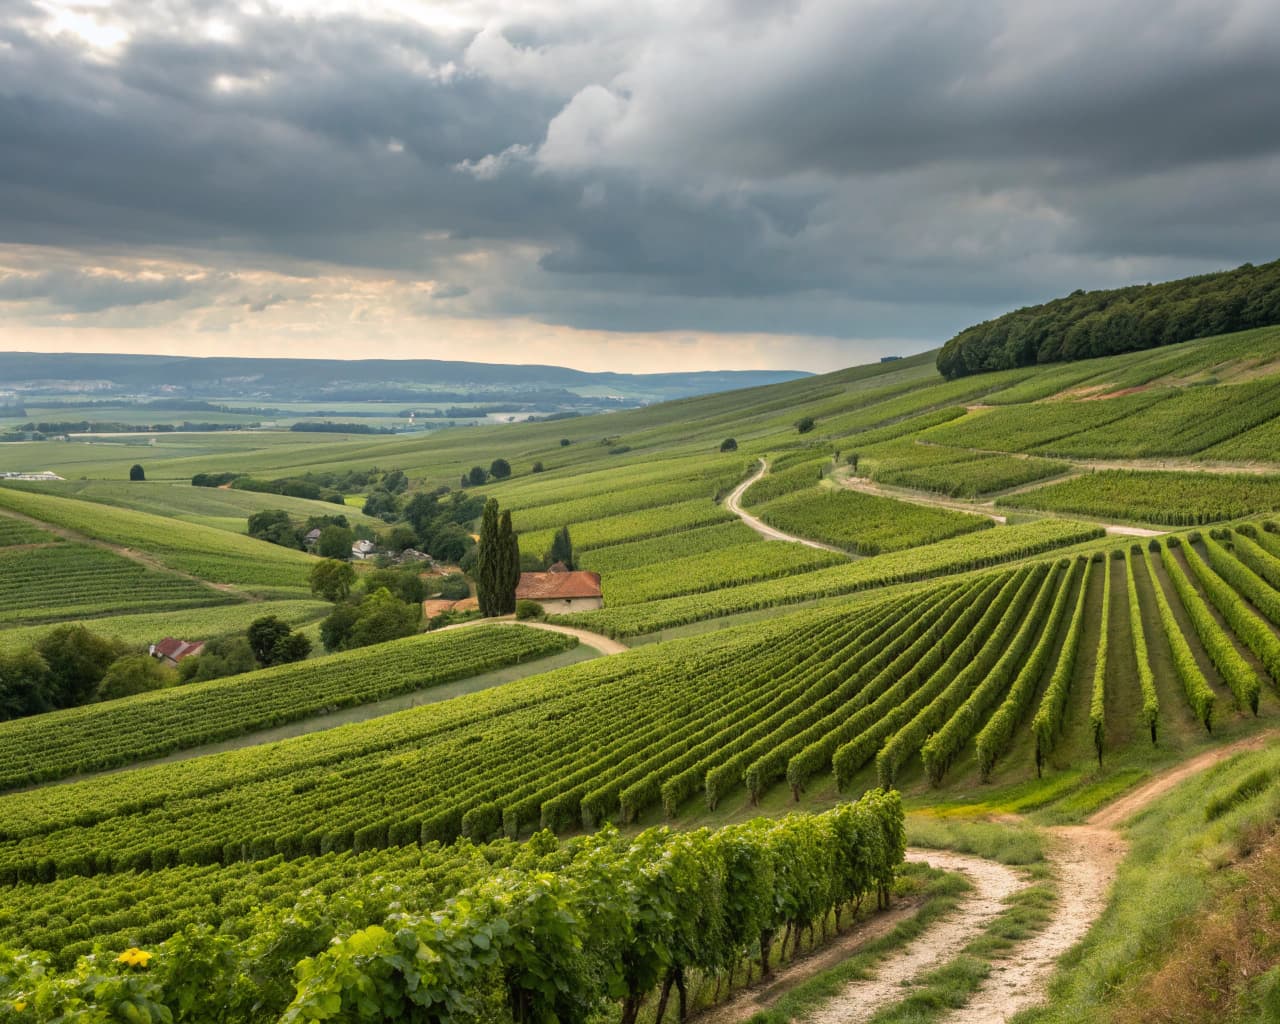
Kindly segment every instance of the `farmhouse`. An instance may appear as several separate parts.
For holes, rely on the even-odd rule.
[[[367,560],[373,558],[377,553],[377,546],[373,541],[362,539],[356,541],[352,546],[352,557],[357,560]]]
[[[522,573],[516,591],[517,600],[532,600],[538,602],[550,614],[598,609],[603,607],[603,601],[600,575],[592,572],[567,570],[562,563],[556,563],[549,571],[540,573]]]
[[[198,655],[203,651],[205,645],[204,641],[194,642],[189,642],[170,637],[167,637],[157,643],[150,645],[149,650],[150,655],[165,664],[171,666],[175,666],[184,659]]]

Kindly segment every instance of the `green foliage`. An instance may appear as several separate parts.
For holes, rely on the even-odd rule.
[[[52,703],[58,707],[75,707],[92,699],[100,682],[113,662],[124,653],[118,645],[91,632],[83,626],[65,624],[53,630],[40,639],[35,648],[47,667],[51,677]]]
[[[167,669],[154,658],[146,654],[124,656],[113,662],[97,686],[97,699],[107,701],[161,689],[174,684],[176,675],[171,669]]]
[[[566,525],[557,530],[545,560],[547,564],[563,563],[567,569],[574,570],[578,568],[576,563],[573,545],[568,526]]]
[[[508,846],[494,850],[494,864],[460,850],[433,849],[410,874],[423,880],[392,900],[384,888],[304,867],[313,878],[339,878],[345,894],[336,900],[306,897],[293,906],[275,900],[246,923],[218,934],[195,918],[149,948],[146,967],[132,967],[104,953],[59,972],[37,957],[9,954],[0,966],[6,1003],[30,1001],[45,1013],[73,1006],[113,1013],[131,1001],[137,1019],[219,1020],[231,1024],[262,1020],[397,1019],[456,1019],[495,1014],[525,1021],[585,1021],[608,1013],[622,998],[624,1019],[632,1019],[642,997],[664,979],[689,970],[718,971],[759,951],[766,971],[774,935],[803,927],[875,894],[883,904],[906,849],[899,795],[874,792],[818,816],[803,815],[688,833],[652,830],[627,841],[611,830],[561,846],[545,835],[520,853]]]
[[[1176,526],[1200,525],[1280,508],[1280,477],[1243,474],[1109,470],[1089,474],[998,500],[1002,507],[1035,509]]]
[[[305,659],[310,652],[311,642],[303,633],[293,631],[287,623],[272,615],[262,617],[250,623],[246,635],[248,643],[258,662],[265,667],[289,663]]]
[[[1085,609],[1094,563],[1091,559],[1086,564],[1068,630],[1055,667],[1031,726],[1035,739],[1035,756],[1037,775],[1041,773],[1044,761],[1052,750],[1061,731],[1068,693],[1074,676],[1085,625]]]
[[[1166,638],[1169,644],[1175,668],[1191,708],[1199,721],[1211,732],[1212,716],[1216,698],[1197,662],[1184,635],[1156,573],[1150,550],[1145,550],[1143,555],[1148,577],[1149,577]],[[1161,549],[1162,554],[1167,555],[1167,549]]]
[[[720,452],[730,452],[737,451],[738,445],[737,440],[731,437],[722,441],[719,448]]]
[[[870,478],[882,483],[935,492],[952,497],[972,498],[1027,484],[1065,473],[1069,469],[1065,464],[1039,458],[1020,458],[1006,455],[959,452],[952,448],[922,449],[930,454],[941,453],[950,458],[937,458],[922,462],[914,458],[878,459]]]
[[[576,647],[577,639],[541,630],[495,626],[479,627],[408,638],[381,647],[376,661],[362,652],[350,652],[262,670],[244,676],[200,682],[148,694],[46,714],[5,724],[0,730],[0,789],[61,778],[75,773],[121,766],[172,751],[230,738],[341,707],[351,707],[434,686]],[[227,645],[212,646],[215,653],[229,654]],[[184,660],[183,667],[207,656]]]
[[[299,550],[304,548],[302,533],[296,526],[286,510],[265,510],[249,515],[247,522],[247,531],[249,536],[275,544]]]
[[[209,641],[198,655],[185,658],[178,664],[178,678],[184,683],[206,681],[252,671],[258,667],[257,660],[247,638],[241,635],[214,638]]]
[[[1148,729],[1153,744],[1157,741],[1159,704],[1142,617],[1134,566],[1134,553],[1141,553],[1140,544],[1124,550],[1131,641],[1138,671],[1138,676],[1143,703],[1142,714],[1144,724]]]
[[[814,430],[816,425],[815,420],[811,416],[806,416],[798,420],[795,425],[798,433],[803,434],[808,433]]]
[[[312,593],[330,602],[337,602],[345,599],[349,594],[356,579],[355,571],[347,561],[328,558],[314,565],[308,577]]]
[[[1007,749],[1016,729],[1028,712],[1055,649],[1056,639],[1066,618],[1071,594],[1079,576],[1087,572],[1088,563],[1076,560],[1063,576],[1044,629],[996,711],[978,733],[975,740],[979,770],[984,781],[989,777],[999,756]]]
[[[170,609],[227,603],[235,599],[187,578],[154,569],[101,548],[72,543],[32,548],[0,548],[0,622],[45,621],[118,612]]]
[[[130,468],[129,475],[129,481],[145,481],[145,472],[143,467],[139,464],[135,464]]]
[[[501,458],[497,458],[490,464],[489,473],[491,477],[497,480],[504,480],[511,476],[511,467],[509,462],[505,459]]]
[[[355,539],[354,534],[350,529],[332,524],[323,528],[316,544],[316,550],[320,557],[332,560],[350,560],[352,553],[352,546]]]
[[[748,507],[759,506],[783,496],[811,490],[822,478],[824,468],[831,461],[825,456],[814,458],[806,456],[803,460],[789,463],[785,468],[778,468],[751,485],[742,496],[743,504]]]
[[[1261,685],[1257,674],[1237,650],[1228,636],[1217,623],[1204,600],[1195,589],[1168,543],[1160,552],[1164,567],[1204,649],[1232,692],[1240,709],[1247,708],[1257,715]],[[1215,589],[1224,605],[1247,615],[1236,594],[1220,584]],[[1194,566],[1204,566],[1190,544],[1183,546],[1188,562]]]
[[[545,612],[541,604],[536,601],[527,599],[522,599],[516,602],[515,614],[516,620],[537,620],[545,618]]]
[[[993,527],[994,521],[984,516],[914,504],[849,490],[810,489],[773,501],[759,509],[760,518],[781,530],[866,555],[873,555],[925,544]]]
[[[766,581],[721,589],[707,594],[693,594],[618,608],[556,616],[556,621],[619,637],[635,636],[706,619],[824,597],[845,595],[872,588],[990,566],[1103,536],[1101,528],[1066,521],[1050,520],[995,529],[943,541],[924,547]]]
[[[1095,662],[1089,709],[1090,731],[1099,765],[1102,764],[1105,741],[1106,678],[1110,653],[1110,629],[1112,578],[1114,574],[1108,561],[1102,561],[1103,595],[1100,615],[1099,640],[1095,655]]]
[[[938,371],[949,378],[998,369],[1087,358],[1167,345],[1202,337],[1280,323],[1280,265],[1279,261],[1257,267],[1247,263],[1234,270],[1151,285],[1088,292],[1080,291],[1044,304],[1025,308],[962,331],[944,345],[937,358]]]

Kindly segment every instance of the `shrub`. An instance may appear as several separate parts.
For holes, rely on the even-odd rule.
[[[814,419],[810,416],[806,416],[797,421],[796,426],[798,433],[803,434],[810,432],[815,428],[816,424]]]
[[[571,443],[570,439],[566,438],[561,438],[559,442],[561,447],[568,447]]]
[[[506,459],[499,458],[492,461],[489,471],[489,474],[495,479],[501,480],[510,477],[512,472],[510,464]]]
[[[533,463],[531,471],[534,473],[540,473],[544,472],[544,465],[542,461],[537,461]]]
[[[719,451],[724,452],[732,452],[738,450],[738,445],[735,438],[727,438],[721,443]]]
[[[533,600],[526,599],[522,599],[516,602],[515,616],[518,620],[541,619],[545,617],[545,612],[541,604]]]
[[[143,467],[139,464],[134,464],[129,471],[129,477],[130,481],[145,481],[145,475]]]

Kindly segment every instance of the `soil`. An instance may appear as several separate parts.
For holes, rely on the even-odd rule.
[[[605,655],[621,653],[629,649],[625,644],[609,637],[582,629],[531,620],[517,620],[512,616],[481,618],[443,627],[440,632],[483,625],[502,624],[537,629],[576,637],[581,642]]]

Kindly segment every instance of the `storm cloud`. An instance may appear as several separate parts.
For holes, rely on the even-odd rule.
[[[1075,289],[1150,280],[1280,257],[1280,24],[1270,0],[957,4],[943,0],[723,0],[707,3],[411,3],[10,0],[0,18],[0,345],[36,348],[47,326],[120,329],[120,349],[137,348],[138,330],[261,332],[280,355],[301,335],[312,350],[380,324],[372,339],[429,338],[442,356],[457,342],[524,331],[542,347],[527,359],[556,363],[595,347],[599,364],[646,368],[625,334],[642,333],[704,364],[823,368],[933,346],[975,320]]]

